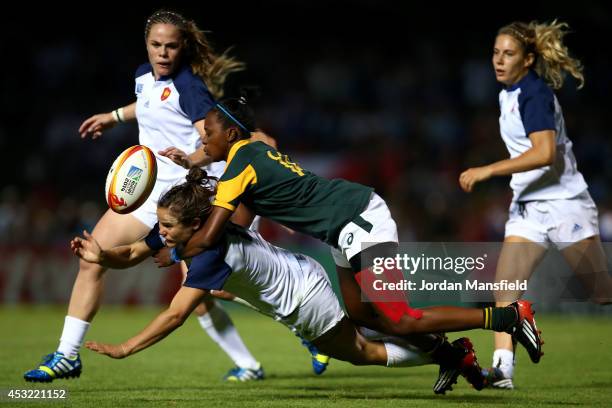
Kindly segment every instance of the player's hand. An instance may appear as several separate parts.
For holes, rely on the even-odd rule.
[[[459,182],[462,189],[466,192],[471,192],[473,189],[476,183],[489,179],[492,175],[492,169],[488,166],[482,166],[468,169],[461,174],[459,178]]]
[[[117,359],[121,359],[127,357],[129,354],[123,344],[115,345],[105,343],[101,343],[93,341],[88,341],[85,343],[85,347],[100,354],[106,355],[112,358]]]
[[[164,247],[157,252],[153,255],[154,261],[160,268],[170,266],[174,264],[174,262],[171,258],[170,253],[170,248]]]
[[[99,244],[92,235],[91,235],[84,229],[83,234],[84,238],[80,237],[75,237],[70,243],[71,249],[75,255],[88,262],[95,263],[99,263],[101,260],[101,254],[102,250]]]
[[[80,125],[79,129],[79,133],[82,139],[91,134],[92,139],[95,139],[101,136],[104,130],[109,129],[115,126],[117,122],[113,116],[112,112],[107,113],[103,113],[94,115],[87,119]]]
[[[258,141],[264,142],[275,149],[277,149],[277,143],[276,139],[269,135],[259,129],[256,130],[252,132],[251,131],[251,136],[250,140],[251,142]]]
[[[167,148],[163,150],[158,151],[158,154],[168,158],[178,165],[187,169],[190,169],[193,165],[193,164],[189,156],[183,151],[177,148],[172,146]]]

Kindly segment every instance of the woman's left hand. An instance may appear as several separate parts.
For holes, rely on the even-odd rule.
[[[492,169],[488,166],[482,166],[468,169],[461,174],[459,178],[459,182],[462,189],[466,192],[471,192],[475,184],[479,182],[484,181],[488,179],[492,176]]]
[[[117,359],[121,359],[127,357],[129,354],[123,345],[124,344],[114,345],[105,343],[101,343],[93,341],[88,341],[85,343],[85,347],[100,354],[106,355],[112,358]]]

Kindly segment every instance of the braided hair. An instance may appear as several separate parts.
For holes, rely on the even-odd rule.
[[[247,104],[251,97],[257,96],[258,89],[241,88],[241,96],[238,98],[228,98],[224,99],[217,104],[213,110],[217,112],[217,117],[225,130],[230,127],[236,127],[239,134],[239,139],[247,139],[251,137],[251,132],[255,131],[256,127],[254,110]]]
[[[163,208],[167,208],[182,224],[187,225],[197,218],[205,220],[212,210],[212,205],[211,201],[216,192],[213,183],[216,179],[210,176],[202,169],[198,167],[192,167],[186,177],[186,182],[175,186],[161,196],[158,202],[158,207]]]

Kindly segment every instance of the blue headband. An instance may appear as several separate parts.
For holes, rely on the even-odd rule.
[[[220,110],[229,118],[245,131],[250,133],[248,129],[236,118],[220,103],[216,103],[216,107]]]

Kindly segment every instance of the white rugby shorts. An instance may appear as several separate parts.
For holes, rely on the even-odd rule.
[[[338,239],[338,248],[331,248],[332,255],[337,266],[345,268],[350,268],[349,259],[366,249],[379,243],[390,242],[398,243],[398,239],[397,226],[384,200],[377,193],[372,193],[369,203],[363,212],[359,215],[360,219],[349,222],[340,232]]]
[[[598,213],[597,208],[588,191],[587,190],[573,198],[569,199],[534,201],[524,203],[512,202],[509,211],[509,218],[505,227],[505,236],[517,236],[522,237],[548,248],[551,243],[559,249],[563,249],[582,240],[599,234]]]
[[[304,255],[300,255],[296,257],[300,266],[306,277],[304,296],[296,310],[288,316],[276,319],[289,327],[292,327],[306,339],[312,341],[321,336],[333,328],[346,316],[337,297],[334,292],[324,269],[316,260]]]

